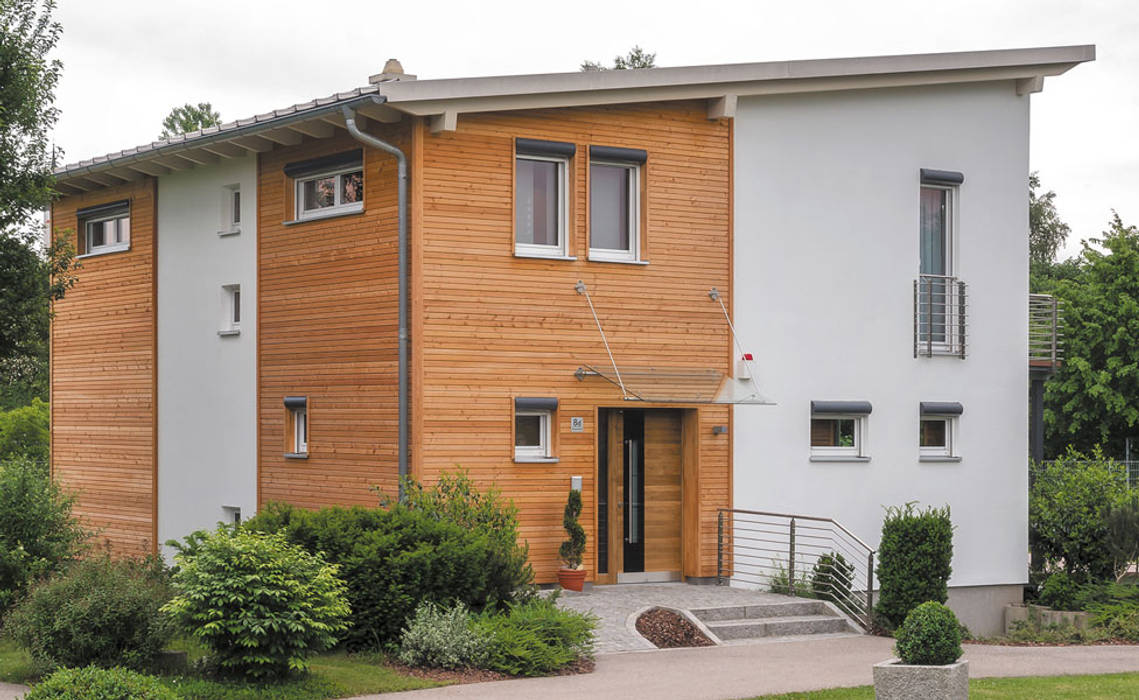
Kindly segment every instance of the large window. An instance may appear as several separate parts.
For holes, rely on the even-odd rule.
[[[91,255],[127,250],[130,246],[130,211],[129,202],[123,202],[82,210],[78,213],[83,233],[82,254]]]
[[[648,157],[644,150],[601,146],[590,146],[589,203],[589,259],[612,262],[640,262],[641,179],[642,169]]]
[[[518,155],[515,166],[515,253],[522,255],[549,256],[566,256],[566,233],[567,181],[568,161],[562,158]]]

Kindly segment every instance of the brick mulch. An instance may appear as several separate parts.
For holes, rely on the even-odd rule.
[[[715,646],[710,639],[686,618],[674,612],[659,608],[654,608],[640,615],[636,622],[636,628],[639,633],[659,648],[700,647]]]

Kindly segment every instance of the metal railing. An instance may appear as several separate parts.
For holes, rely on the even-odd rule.
[[[922,356],[949,355],[964,358],[966,354],[967,304],[966,283],[951,276],[922,274],[914,282],[913,292],[914,314],[914,357]]]
[[[724,586],[733,583],[761,587],[772,592],[830,601],[866,630],[871,629],[873,614],[873,576],[875,551],[834,519],[813,516],[722,508],[718,513],[717,548],[717,583]]]
[[[1062,348],[1063,342],[1061,304],[1058,298],[1045,294],[1029,294],[1029,363],[1031,367],[1050,369],[1058,367],[1062,360]]]

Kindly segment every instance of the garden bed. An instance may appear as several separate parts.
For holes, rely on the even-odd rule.
[[[690,621],[676,612],[660,608],[654,608],[638,616],[636,623],[636,629],[643,637],[659,648],[673,648],[714,646],[716,644]]]

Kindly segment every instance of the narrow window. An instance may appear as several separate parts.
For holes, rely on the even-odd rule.
[[[919,342],[928,341],[938,344],[950,343],[953,322],[957,311],[954,293],[953,238],[953,221],[954,203],[957,187],[946,185],[923,184],[920,189],[920,221],[919,225],[920,259],[919,268],[920,276],[917,300],[918,306]]]
[[[301,396],[287,396],[284,400],[286,412],[285,451],[285,458],[306,458],[308,454],[308,432],[307,397]]]
[[[358,162],[357,164],[336,170],[307,175],[296,179],[296,219],[312,218],[363,211],[363,170]]]
[[[78,212],[83,233],[82,244],[82,254],[91,255],[128,250],[130,246],[130,222],[129,203],[124,201],[113,205],[94,207]]]
[[[933,461],[943,461],[948,458],[954,460],[958,459],[957,444],[957,433],[958,419],[963,411],[962,404],[954,402],[921,402],[920,407],[919,449],[921,458]]]
[[[308,436],[307,410],[303,408],[300,409],[295,409],[293,413],[294,417],[294,452],[300,454],[307,454]]]
[[[238,335],[240,331],[241,317],[241,288],[239,284],[222,285],[221,322],[218,335],[227,336]]]
[[[566,181],[567,163],[566,159],[531,156],[518,156],[516,160],[515,199],[515,253],[523,255],[550,256],[566,256],[566,211],[567,189]]]
[[[622,262],[637,261],[639,254],[639,166],[632,164],[594,162],[590,165],[590,259]]]

